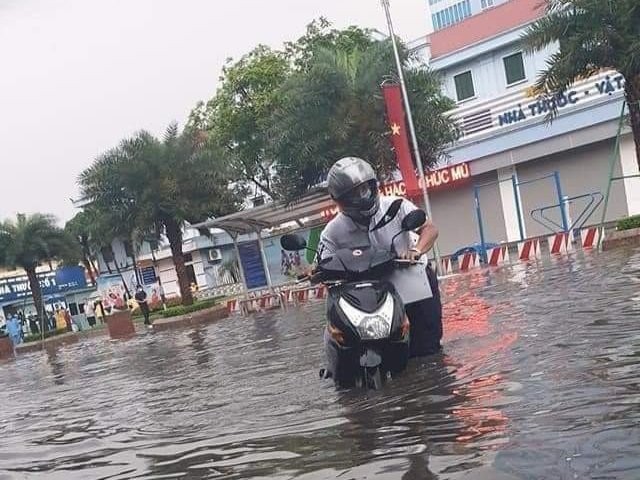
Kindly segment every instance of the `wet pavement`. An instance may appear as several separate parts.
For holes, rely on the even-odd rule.
[[[241,479],[325,479],[515,479],[640,479],[640,250],[619,250],[548,261],[539,269],[522,265],[450,278],[441,286],[446,299],[445,354],[411,362],[408,371],[377,392],[337,391],[330,382],[317,379],[322,360],[323,305],[319,303],[247,319],[231,318],[201,329],[146,334],[129,341],[90,340],[49,353],[34,353],[0,365],[0,479]]]

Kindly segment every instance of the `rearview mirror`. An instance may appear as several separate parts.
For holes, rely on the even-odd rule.
[[[417,229],[423,226],[426,221],[426,215],[424,211],[420,209],[418,209],[411,212],[403,218],[401,225],[402,231],[412,231]]]
[[[280,242],[282,248],[287,251],[297,251],[301,250],[306,249],[307,245],[305,238],[300,235],[296,234],[286,234],[281,237]]]

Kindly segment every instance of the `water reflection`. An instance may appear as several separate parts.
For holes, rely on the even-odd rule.
[[[245,319],[235,317],[203,329],[144,334],[131,341],[106,342],[97,339],[49,352],[40,352],[0,365],[0,401],[4,407],[0,422],[0,478],[103,479],[157,478],[386,479],[640,478],[639,351],[640,252],[616,252],[551,260],[540,268],[524,265],[454,277],[443,283],[445,306],[445,354],[412,361],[407,371],[378,392],[339,391],[316,377],[322,362],[322,305],[317,303]]]

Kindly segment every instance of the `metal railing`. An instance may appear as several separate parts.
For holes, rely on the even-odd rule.
[[[604,200],[604,196],[600,191],[571,197],[564,197],[562,204],[556,204],[538,208],[531,210],[530,215],[532,219],[553,233],[560,231],[569,231],[582,228]],[[561,207],[561,212],[565,210],[565,205],[572,202],[583,198],[588,198],[590,199],[582,211],[574,221],[569,223],[566,230],[564,226],[559,224],[554,220],[545,215],[547,211]],[[535,217],[539,214],[539,218]]]

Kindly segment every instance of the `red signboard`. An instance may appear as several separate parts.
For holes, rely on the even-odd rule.
[[[429,192],[458,187],[469,182],[471,178],[469,166],[466,162],[457,165],[449,166],[441,169],[425,172],[426,185]],[[401,180],[382,184],[379,189],[381,195],[385,195],[406,197],[407,193],[404,181]],[[337,206],[322,211],[322,217],[328,219],[333,218],[339,211]],[[418,183],[422,186],[422,182]]]
[[[420,193],[410,149],[406,126],[405,115],[400,84],[384,84],[382,88],[386,106],[388,124],[391,130],[391,134],[390,139],[395,151],[398,164],[402,177],[405,182],[405,187],[408,191],[408,197],[415,197]]]

